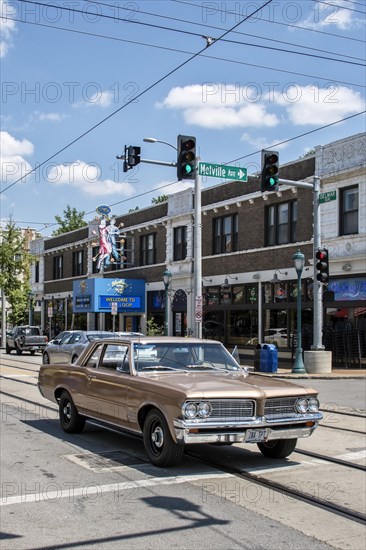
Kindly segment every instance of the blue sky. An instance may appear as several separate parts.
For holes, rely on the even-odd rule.
[[[246,167],[251,174],[259,168],[261,148],[279,149],[281,163],[293,161],[313,147],[365,131],[365,116],[361,115],[297,139],[292,138],[363,111],[365,107],[365,21],[366,3],[362,0],[297,1],[281,0],[230,1],[156,0],[129,2],[95,2],[78,0],[42,2],[0,0],[2,23],[0,50],[2,70],[1,148],[2,166],[1,220],[14,219],[20,227],[34,227],[46,236],[51,234],[56,215],[61,215],[68,204],[87,213],[84,219],[91,220],[98,205],[109,204],[116,215],[122,215],[131,209],[150,205],[153,197],[182,189],[192,183],[176,181],[176,169],[141,163],[137,169],[123,174],[121,161],[116,159],[126,145],[142,146],[142,158],[175,162],[175,151],[166,145],[143,143],[143,137],[154,137],[175,145],[177,134],[196,136],[201,159],[208,162],[231,163]],[[219,184],[220,179],[208,178],[203,186]],[[14,184],[23,174],[42,165],[31,174]],[[178,69],[173,70],[199,52],[196,56]],[[216,39],[209,47],[207,37]],[[233,30],[217,41],[229,28]],[[247,17],[262,6],[255,16]]]

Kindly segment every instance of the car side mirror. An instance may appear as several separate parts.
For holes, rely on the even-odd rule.
[[[58,345],[62,342],[61,341],[60,339],[56,339],[52,342],[56,345]]]

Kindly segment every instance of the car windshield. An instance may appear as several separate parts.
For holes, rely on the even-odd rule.
[[[215,370],[222,371],[239,371],[242,369],[222,344],[211,344],[207,343],[178,345],[173,343],[158,343],[140,344],[134,344],[134,357],[135,367],[137,371],[142,372],[167,371],[165,372],[180,371],[188,371],[195,370],[202,371],[206,370],[211,371]]]

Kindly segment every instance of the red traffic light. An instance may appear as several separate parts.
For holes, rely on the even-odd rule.
[[[316,253],[316,259],[320,261],[322,261],[327,260],[328,256],[328,255],[327,251],[323,249],[324,250],[318,250]]]
[[[317,259],[316,268],[317,272],[316,279],[323,284],[327,284],[329,280],[329,257],[327,249],[318,249],[315,255],[316,261]]]
[[[194,149],[195,145],[195,141],[191,139],[184,141],[181,145],[181,149],[184,150],[189,151],[190,149]]]
[[[266,162],[271,165],[277,163],[279,159],[278,155],[277,155],[273,153],[271,155],[267,155],[266,158]]]

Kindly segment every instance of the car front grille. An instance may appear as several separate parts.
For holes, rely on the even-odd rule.
[[[265,406],[264,413],[266,418],[269,419],[281,418],[292,417],[296,414],[298,414],[295,408],[295,404],[298,398],[280,398],[270,399],[266,401]]]
[[[212,412],[210,416],[210,420],[231,421],[240,421],[246,418],[251,417],[255,415],[255,402],[251,400],[243,400],[236,399],[232,400],[210,400],[212,408]]]

